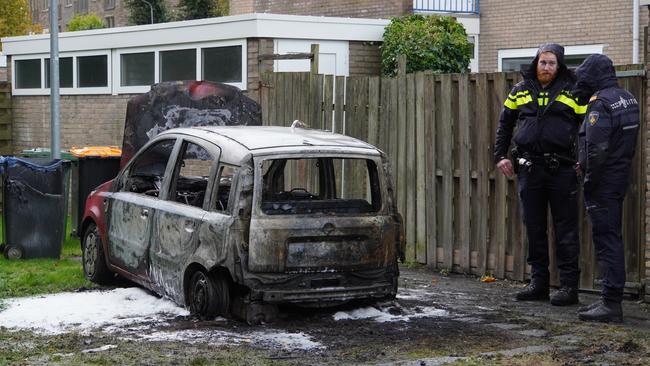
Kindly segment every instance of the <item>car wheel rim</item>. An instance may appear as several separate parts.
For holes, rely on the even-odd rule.
[[[86,272],[88,276],[92,276],[95,272],[96,252],[96,236],[94,232],[90,232],[86,237],[86,241],[84,247],[84,265]]]
[[[207,287],[208,285],[207,280],[202,273],[195,283],[193,289],[192,303],[193,303],[196,313],[200,314],[204,314],[207,302],[208,291]]]

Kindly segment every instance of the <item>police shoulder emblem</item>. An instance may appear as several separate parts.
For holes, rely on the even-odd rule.
[[[588,118],[589,123],[593,126],[598,120],[599,116],[599,113],[594,111],[593,111],[589,113]]]

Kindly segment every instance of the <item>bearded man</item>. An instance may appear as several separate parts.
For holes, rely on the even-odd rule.
[[[523,81],[514,86],[505,101],[496,133],[494,156],[497,169],[509,178],[517,174],[519,194],[528,241],[528,254],[527,261],[531,266],[531,280],[528,286],[515,295],[518,301],[543,301],[549,299],[549,243],[547,235],[548,206],[551,210],[555,236],[555,254],[560,277],[560,288],[551,298],[551,305],[564,306],[578,303],[579,266],[578,217],[578,203],[575,148],[578,131],[586,110],[586,105],[580,105],[570,92],[575,82],[575,74],[564,65],[564,48],[557,44],[549,43],[541,46],[529,68],[522,72]],[[507,158],[512,139],[514,146],[511,160]]]

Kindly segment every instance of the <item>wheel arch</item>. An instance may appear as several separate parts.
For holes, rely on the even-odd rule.
[[[90,217],[86,217],[83,221],[81,225],[80,231],[80,246],[82,251],[83,249],[83,244],[84,238],[86,231],[91,224],[95,224],[97,227],[95,220]],[[100,235],[100,241],[101,239],[101,233]]]
[[[232,287],[233,280],[229,270],[227,268],[220,266],[216,266],[209,270],[204,266],[197,262],[193,262],[187,266],[184,272],[183,277],[182,284],[182,288],[184,303],[187,306],[189,306],[189,283],[192,277],[192,275],[198,271],[202,271],[210,275],[214,275],[223,276],[226,280]]]

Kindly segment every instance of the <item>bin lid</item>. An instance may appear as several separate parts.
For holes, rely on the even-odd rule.
[[[22,150],[21,156],[31,158],[50,158],[50,148],[39,147],[35,148]],[[78,159],[67,150],[61,150],[61,159],[72,160],[76,160]]]
[[[85,147],[73,147],[69,150],[71,154],[76,157],[120,157],[122,152],[120,148],[116,146],[87,146]]]

